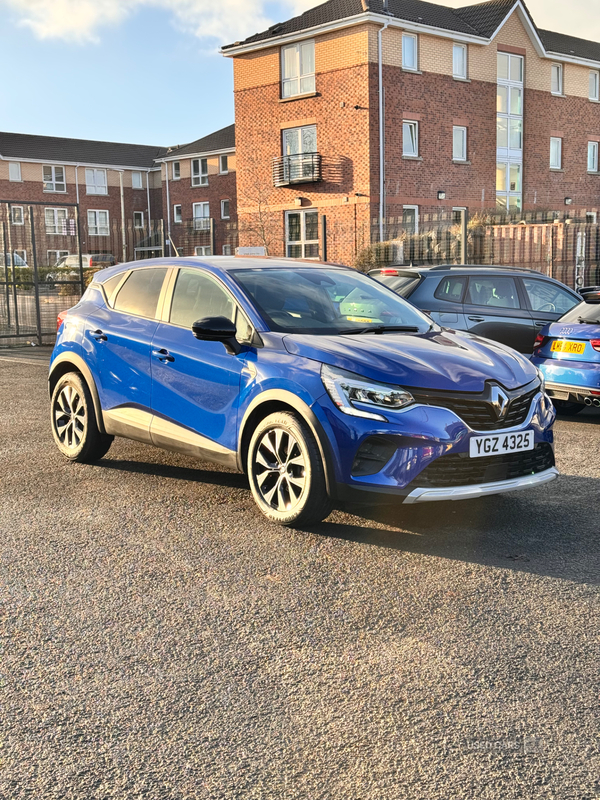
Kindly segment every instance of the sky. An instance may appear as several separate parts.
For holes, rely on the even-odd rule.
[[[0,0],[0,130],[25,133],[170,146],[190,142],[233,122],[232,63],[217,52],[220,45],[234,42],[318,4],[315,0],[117,0]],[[600,41],[600,0],[529,0],[528,6],[539,27]],[[447,0],[444,4],[456,7],[469,4],[466,0]]]

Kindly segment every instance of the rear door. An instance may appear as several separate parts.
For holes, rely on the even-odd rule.
[[[505,344],[523,353],[531,353],[535,336],[532,319],[524,298],[520,297],[517,278],[504,274],[486,274],[469,276],[464,303],[464,310],[468,332]]]
[[[468,282],[468,276],[451,274],[441,278],[435,288],[432,300],[428,301],[427,313],[441,326],[460,330],[468,330],[463,305],[463,301]],[[426,281],[432,289],[436,283],[431,284],[431,277]]]
[[[566,288],[541,278],[533,277],[519,278],[522,283],[527,303],[532,316],[535,335],[548,324],[556,321],[581,302],[581,297],[577,296]]]

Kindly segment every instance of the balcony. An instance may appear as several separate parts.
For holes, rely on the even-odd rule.
[[[318,153],[303,153],[274,158],[272,167],[273,171],[273,186],[280,187],[298,184],[319,182],[322,180],[321,171],[321,155]]]
[[[193,227],[195,231],[210,231],[212,219],[208,217],[193,217]]]

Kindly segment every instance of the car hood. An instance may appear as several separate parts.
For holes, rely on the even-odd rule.
[[[421,335],[413,335],[389,333],[342,336],[325,336],[290,334],[283,338],[284,346],[290,354],[298,355],[366,376],[370,379],[409,387],[449,391],[480,392],[484,390],[486,381],[494,379],[510,391],[531,382],[537,375],[536,368],[525,358],[512,349],[500,344],[461,332],[440,329]]]

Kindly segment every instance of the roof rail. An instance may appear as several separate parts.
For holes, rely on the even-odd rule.
[[[507,270],[511,270],[541,274],[538,270],[522,267],[513,266],[495,265],[473,264],[464,265],[458,264],[453,265],[438,265],[434,266],[420,265],[422,266],[411,265],[411,267],[402,267],[405,269],[413,268],[414,269],[426,269],[430,271],[447,271],[455,269],[484,269]],[[401,265],[391,265],[395,267]]]

